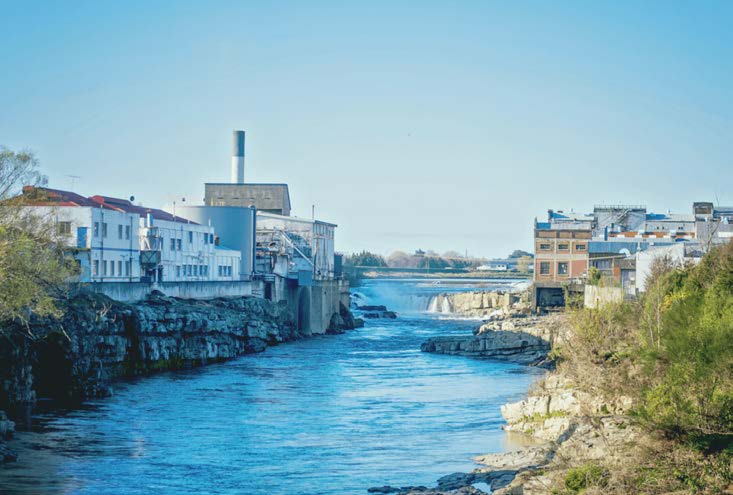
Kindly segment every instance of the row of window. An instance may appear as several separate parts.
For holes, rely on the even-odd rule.
[[[209,273],[209,267],[206,265],[187,265],[178,265],[175,267],[176,277],[187,276],[200,277],[207,277]]]
[[[221,277],[231,277],[233,272],[232,270],[232,266],[220,266],[222,265],[218,266],[218,276]]]
[[[568,275],[569,271],[569,266],[567,262],[557,262],[557,275]],[[550,275],[550,262],[540,262],[540,275]]]
[[[125,276],[129,277],[131,273],[131,261],[125,261],[119,260],[115,262],[114,260],[110,261],[104,260],[101,263],[101,273],[100,270],[100,260],[93,260],[92,267],[92,276],[108,276],[112,277],[117,276]],[[124,274],[122,273],[124,268]]]
[[[569,251],[570,247],[570,243],[558,243],[557,246],[558,251]],[[543,251],[548,251],[552,249],[552,245],[548,243],[541,243],[538,248]],[[576,244],[574,248],[578,251],[586,251],[586,244]]]
[[[128,225],[118,225],[117,234],[118,239],[130,240],[131,234],[131,227]],[[93,222],[93,235],[96,239],[100,237],[100,222]],[[101,225],[101,238],[108,238],[108,223],[104,222]],[[70,231],[70,222],[61,222],[64,223],[69,223],[69,233]]]
[[[171,251],[182,251],[182,238],[170,238],[169,246]],[[203,233],[204,239],[204,244],[215,244],[215,238],[214,234]],[[193,231],[188,231],[188,243],[193,245]]]

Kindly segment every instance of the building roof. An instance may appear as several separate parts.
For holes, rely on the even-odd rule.
[[[88,198],[73,192],[44,187],[24,186],[23,195],[26,199],[25,204],[31,206],[47,206],[88,207],[99,208],[136,214],[143,216],[150,214],[154,219],[177,222],[197,224],[182,217],[176,216],[162,210],[136,205],[125,199],[99,195],[92,196]]]
[[[566,222],[567,221],[577,221],[581,222],[592,221],[594,218],[592,214],[588,214],[572,212],[566,212],[562,210],[548,210],[548,220],[552,221],[555,220]]]
[[[98,207],[99,205],[90,200],[90,199],[73,192],[44,187],[28,186],[24,186],[22,192],[23,197],[26,205],[33,206],[59,206],[82,207]],[[110,209],[107,205],[102,207]]]
[[[691,214],[677,214],[669,213],[665,214],[647,213],[645,217],[646,221],[659,221],[682,222],[695,222],[695,216]]]
[[[149,214],[155,219],[159,220],[192,224],[197,224],[197,223],[179,216],[175,216],[163,210],[136,205],[125,199],[97,195],[89,198],[96,206],[101,205],[119,211],[138,214],[143,217]]]
[[[294,216],[288,216],[271,213],[267,212],[257,211],[257,215],[266,218],[270,218],[276,220],[281,220],[285,222],[293,222],[313,224],[318,224],[327,225],[333,227],[337,227],[339,225],[319,220],[308,219]]]

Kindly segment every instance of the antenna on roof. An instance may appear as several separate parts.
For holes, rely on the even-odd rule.
[[[81,177],[76,175],[66,175],[64,176],[70,179],[70,189],[72,192],[76,192],[74,191],[76,180],[81,179]]]

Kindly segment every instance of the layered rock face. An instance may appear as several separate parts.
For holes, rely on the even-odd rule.
[[[298,335],[291,310],[287,305],[250,297],[217,299],[205,301],[176,299],[157,294],[144,301],[133,304],[124,304],[97,294],[79,294],[67,303],[63,317],[59,319],[46,319],[31,321],[28,338],[16,337],[15,350],[4,348],[0,352],[13,357],[7,366],[0,365],[0,374],[4,379],[1,400],[7,404],[32,401],[37,394],[58,399],[81,399],[109,394],[109,382],[116,378],[228,359],[246,353],[262,351],[268,345],[295,339]]]
[[[500,312],[490,317],[488,321],[477,329],[474,335],[456,336],[443,336],[431,338],[421,345],[421,351],[441,354],[458,355],[478,358],[495,359],[530,365],[548,365],[547,356],[553,345],[562,341],[561,326],[557,324],[557,317],[540,317],[529,316],[515,310]]]
[[[525,298],[523,293],[493,291],[474,291],[470,292],[445,293],[437,295],[430,301],[429,308],[431,312],[460,314],[465,316],[486,317],[496,313],[497,310],[507,310],[521,304]]]
[[[508,361],[524,364],[540,364],[544,361],[550,349],[549,343],[538,337],[524,332],[504,331],[491,331],[480,335],[464,336],[445,336],[432,338],[421,345],[421,351],[440,354],[458,355],[471,357],[493,359]]]
[[[114,379],[226,360],[243,354],[263,351],[267,346],[301,338],[292,309],[285,302],[275,303],[255,297],[222,298],[211,300],[190,300],[167,297],[156,292],[146,300],[132,304],[121,303],[99,294],[81,293],[61,304],[65,314],[60,318],[33,319],[26,328],[3,328],[0,334],[0,409],[34,402],[37,396],[74,401],[111,394],[110,384]],[[341,333],[358,325],[347,307],[341,305],[340,312],[333,316],[327,333]],[[1,442],[13,431],[12,424],[0,410],[0,460],[13,460]]]

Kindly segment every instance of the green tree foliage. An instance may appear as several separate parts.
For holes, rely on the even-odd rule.
[[[34,156],[27,152],[14,152],[0,147],[0,321],[26,323],[33,313],[40,315],[55,315],[59,313],[56,301],[66,287],[66,283],[75,270],[75,264],[65,252],[61,238],[57,235],[51,214],[45,217],[38,215],[36,211],[24,207],[29,197],[18,195],[23,185],[42,185],[45,180],[38,171],[38,165]],[[5,327],[0,325],[0,332]]]
[[[534,258],[532,253],[517,249],[512,252],[508,257],[511,259],[516,259],[524,257]]]
[[[684,268],[672,268],[658,275],[644,300],[639,336],[646,366],[658,377],[644,392],[639,413],[645,420],[670,433],[698,435],[733,435],[733,243],[711,250],[698,265]]]
[[[387,265],[386,261],[381,255],[372,253],[367,251],[361,251],[363,252],[347,255],[343,263],[348,266],[367,267],[386,267]]]
[[[733,242],[710,250],[697,265],[680,266],[661,258],[652,268],[652,274],[646,283],[647,291],[639,300],[575,311],[572,316],[576,335],[563,351],[563,358],[576,368],[577,379],[583,386],[611,397],[622,395],[633,398],[635,415],[641,424],[665,437],[712,452],[733,452]]]

